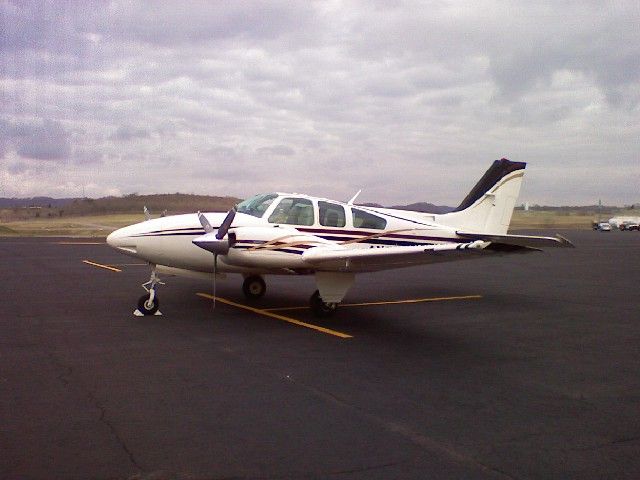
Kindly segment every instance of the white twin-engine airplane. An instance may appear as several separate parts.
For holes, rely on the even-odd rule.
[[[263,296],[266,290],[263,274],[314,275],[317,287],[310,300],[310,307],[317,316],[331,315],[354,282],[355,274],[426,264],[483,257],[487,255],[532,252],[543,246],[572,247],[571,243],[561,236],[551,237],[508,235],[507,231],[519,192],[526,163],[502,159],[495,161],[458,207],[447,215],[353,205],[355,197],[346,203],[297,194],[277,193],[260,194],[243,201],[227,213],[203,213],[168,216],[149,220],[114,231],[106,238],[109,245],[125,254],[147,261],[152,266],[151,279],[143,285],[147,293],[140,298],[137,312],[147,315],[156,314],[159,304],[156,289],[160,282],[158,274],[181,275],[209,279],[223,273],[238,273],[244,276],[243,291],[250,300]]]

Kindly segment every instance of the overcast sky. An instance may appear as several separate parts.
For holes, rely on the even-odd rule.
[[[84,187],[87,196],[177,192],[245,197],[264,191],[297,191],[346,201],[361,187],[360,201],[374,201],[388,205],[423,201],[456,206],[495,158],[529,162],[519,201],[555,205],[604,203],[622,205],[640,201],[640,2],[633,0],[605,3],[601,1],[497,2],[310,1],[36,2],[0,0],[0,196],[81,196]]]

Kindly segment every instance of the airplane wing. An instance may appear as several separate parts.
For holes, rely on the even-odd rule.
[[[556,237],[531,236],[523,235],[498,235],[478,233],[470,233],[457,231],[456,234],[461,237],[470,240],[481,240],[498,244],[522,247],[529,247],[533,248],[546,247],[555,247],[574,248],[573,244],[563,236],[556,234]]]
[[[380,248],[358,248],[354,246],[337,245],[333,246],[320,246],[309,249],[303,253],[303,260],[314,268],[321,270],[349,272],[363,272],[374,271],[418,265],[476,258],[480,258],[488,254],[513,253],[528,253],[538,249],[521,246],[504,246],[508,248],[495,248],[501,245],[481,240],[476,240],[472,242],[418,246],[392,246]]]

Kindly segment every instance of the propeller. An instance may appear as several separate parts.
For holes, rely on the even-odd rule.
[[[192,240],[192,243],[197,246],[213,253],[214,257],[213,280],[213,298],[212,310],[215,309],[216,288],[217,266],[218,254],[226,255],[230,247],[230,241],[227,235],[229,229],[234,219],[236,212],[235,205],[228,213],[216,231],[203,213],[198,212],[198,218],[205,231],[205,234]]]
[[[227,233],[235,217],[237,211],[235,205],[227,214],[225,218],[221,224],[215,236],[217,240],[222,240]]]

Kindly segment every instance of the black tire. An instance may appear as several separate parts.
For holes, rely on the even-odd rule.
[[[244,280],[242,288],[244,294],[246,298],[251,299],[257,299],[262,297],[266,292],[266,284],[262,277],[257,275],[253,275],[248,277]]]
[[[310,307],[315,316],[322,318],[325,318],[333,315],[337,308],[337,303],[328,303],[324,302],[320,296],[319,292],[317,289],[310,298]]]
[[[150,297],[150,294],[145,294],[139,298],[138,303],[138,309],[142,314],[147,315],[154,315],[158,311],[159,307],[159,300],[157,295],[154,295],[153,305],[148,305],[148,301]]]

